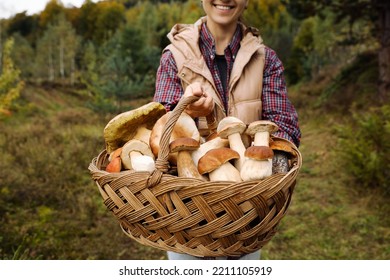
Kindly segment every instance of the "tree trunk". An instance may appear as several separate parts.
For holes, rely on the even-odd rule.
[[[59,60],[60,71],[61,79],[63,82],[65,77],[64,62],[64,41],[61,37],[60,39],[59,52]]]
[[[70,82],[71,86],[74,86],[75,80],[75,58],[72,58],[71,61],[70,77]]]
[[[50,48],[49,55],[49,63],[48,67],[49,73],[49,81],[53,82],[54,80],[54,74],[55,76],[54,70],[53,55],[52,46],[50,42],[50,45],[49,50]]]
[[[379,86],[378,88],[379,98],[381,102],[388,100],[389,95],[390,91],[390,2],[381,4],[384,5],[378,9],[379,13],[380,45],[380,49],[378,54],[379,70]]]

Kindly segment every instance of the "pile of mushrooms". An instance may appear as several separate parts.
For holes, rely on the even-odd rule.
[[[247,125],[237,118],[229,116],[219,121],[216,133],[205,139],[201,137],[195,121],[183,111],[175,124],[169,140],[169,163],[179,177],[189,177],[201,180],[220,181],[230,181],[237,182],[263,179],[274,174],[273,165],[274,151],[285,151],[292,157],[294,153],[288,141],[278,140],[271,140],[271,134],[278,130],[278,126],[270,121],[264,120],[256,121]],[[172,112],[167,112],[161,104],[156,102],[151,102],[137,109],[120,114],[111,120],[104,129],[104,136],[106,144],[106,149],[109,154],[109,162],[106,168],[106,172],[119,172],[126,169],[131,170],[152,172],[155,168],[155,162],[160,150],[160,140],[169,117]],[[288,168],[286,168],[284,172],[288,172]]]
[[[150,148],[149,141],[152,129],[157,120],[166,114],[166,110],[164,106],[156,102],[151,102],[136,109],[122,113],[116,116],[108,122],[104,129],[103,134],[106,146],[106,150],[109,155],[109,163],[105,170],[109,172],[119,172],[125,169],[140,171],[153,171],[155,167],[155,158]]]

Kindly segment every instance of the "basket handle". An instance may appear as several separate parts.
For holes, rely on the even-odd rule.
[[[187,96],[189,97],[184,97],[180,99],[176,106],[170,115],[163,129],[162,135],[160,141],[160,148],[156,162],[156,169],[162,172],[168,172],[169,168],[169,164],[168,159],[170,152],[169,147],[170,138],[174,127],[177,121],[182,113],[188,105],[200,99],[200,97],[196,96]]]

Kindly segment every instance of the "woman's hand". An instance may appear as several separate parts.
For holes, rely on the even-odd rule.
[[[214,102],[211,96],[210,96],[205,92],[204,92],[202,87],[200,83],[196,82],[191,84],[186,88],[184,95],[184,97],[192,96],[196,96],[200,97],[200,99],[188,105],[185,111],[188,114],[193,118],[202,117],[209,115],[213,110],[214,108]]]

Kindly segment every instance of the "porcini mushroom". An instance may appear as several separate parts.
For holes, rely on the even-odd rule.
[[[184,112],[179,116],[173,128],[170,138],[169,143],[176,139],[184,137],[191,138],[197,141],[200,141],[200,135],[195,122],[189,115]],[[164,131],[164,127],[168,120],[170,115],[174,112],[170,111],[158,119],[154,125],[151,132],[149,144],[153,154],[157,157],[160,150],[160,142],[162,135]],[[169,162],[174,165],[177,165],[177,153],[171,153],[169,156]]]
[[[122,146],[114,151],[109,155],[109,163],[106,167],[106,171],[109,172],[113,173],[114,172],[120,172],[122,168],[122,165],[120,155],[122,150]]]
[[[120,157],[115,157],[117,158],[113,158],[113,159],[106,167],[106,171],[112,173],[120,172],[122,168],[121,159]]]
[[[270,142],[270,148],[274,151],[273,166],[273,173],[286,173],[288,172],[290,168],[289,159],[290,159],[296,156],[296,153],[292,147],[292,143],[291,143],[287,140],[280,138],[273,138]]]
[[[229,148],[223,148],[213,149],[209,151],[202,157],[200,159],[198,163],[198,170],[201,175],[208,173],[210,181],[227,181],[242,182],[239,171],[230,163],[230,159],[231,160],[239,158],[239,154],[235,151]]]
[[[191,138],[178,138],[170,143],[170,151],[174,153],[178,152],[177,161],[178,177],[197,178],[202,180],[204,179],[199,173],[197,167],[194,163],[191,156],[191,151],[197,150],[200,145],[199,141]]]
[[[122,169],[122,162],[121,158],[122,146],[111,153],[108,158],[109,163],[108,164],[106,167],[106,171],[109,172],[113,173],[114,172],[120,172]]]
[[[263,179],[271,175],[272,175],[272,165],[273,151],[267,146],[251,146],[246,149],[245,154],[246,159],[241,170],[240,175],[243,181],[252,180]]]
[[[149,137],[150,131],[157,120],[167,112],[163,105],[157,102],[151,102],[136,109],[122,113],[116,116],[108,122],[103,131],[107,152],[110,153],[118,148],[123,146],[125,143],[134,138],[142,140],[146,143],[149,143]]]
[[[222,119],[219,123],[217,129],[218,134],[221,138],[229,140],[229,144],[230,148],[234,150],[239,154],[239,158],[235,160],[234,166],[240,171],[244,162],[244,155],[246,148],[242,141],[241,134],[246,130],[246,125],[239,119],[235,117],[230,116]]]
[[[268,176],[272,175],[272,163],[273,151],[269,148],[270,134],[278,130],[278,126],[274,123],[270,121],[264,120],[259,120],[249,124],[245,132],[253,138],[253,146],[246,149],[245,161],[241,170],[241,176],[243,180],[258,179],[263,179]],[[272,151],[272,157],[267,159],[266,155],[271,153]]]
[[[249,124],[247,130],[244,132],[254,138],[254,146],[268,146],[269,148],[269,143],[270,135],[278,130],[278,126],[274,123],[270,121],[264,120],[258,120],[260,121],[256,121]]]
[[[197,166],[200,158],[203,156],[210,150],[229,146],[229,143],[227,139],[223,139],[218,136],[201,144],[199,148],[191,153],[192,159],[195,165]]]
[[[121,157],[122,163],[124,168],[133,170],[138,171],[145,171],[152,172],[155,168],[154,156],[149,147],[148,144],[140,140],[132,139],[127,142],[122,148]]]

